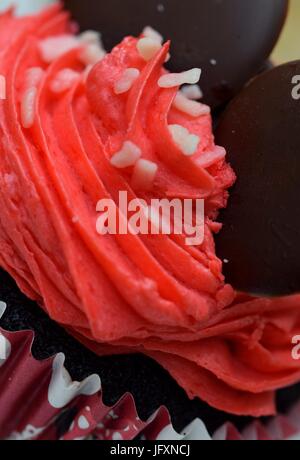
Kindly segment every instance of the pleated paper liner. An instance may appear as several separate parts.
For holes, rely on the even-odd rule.
[[[169,413],[165,407],[160,408],[145,422],[138,417],[133,395],[125,394],[113,407],[107,407],[102,400],[100,376],[93,374],[81,382],[73,382],[64,366],[65,356],[61,353],[48,360],[38,361],[32,355],[31,351],[34,335],[31,331],[10,332],[0,329],[0,439],[17,440],[128,440],[262,440],[300,439],[300,403],[294,407],[288,415],[273,418],[267,426],[256,420],[241,433],[231,424],[225,424],[214,433],[209,433],[204,423],[198,419],[193,422],[180,434],[174,430]],[[0,319],[7,305],[0,301]]]

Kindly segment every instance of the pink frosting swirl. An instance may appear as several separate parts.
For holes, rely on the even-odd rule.
[[[75,37],[67,15],[56,5],[36,16],[16,20],[10,11],[0,17],[0,73],[6,77],[7,99],[0,102],[0,265],[14,277],[22,291],[41,305],[53,319],[63,325],[80,340],[99,354],[140,351],[154,358],[168,370],[191,397],[200,397],[216,408],[238,414],[259,416],[274,413],[274,390],[299,380],[300,368],[291,357],[291,338],[300,326],[299,296],[282,299],[256,299],[235,293],[224,281],[221,262],[216,255],[213,234],[221,229],[216,220],[219,209],[227,205],[228,189],[235,181],[235,175],[225,159],[224,151],[215,145],[210,114],[191,116],[177,109],[173,104],[179,88],[162,88],[156,83],[166,72],[163,66],[169,51],[169,43],[162,45],[148,62],[138,52],[138,39],[129,37],[95,65],[87,76],[86,58],[96,48]],[[103,198],[110,198],[117,202],[119,191],[126,191],[129,198],[205,198],[205,240],[199,247],[187,247],[182,235],[99,235],[96,231],[96,203]],[[150,192],[137,190],[132,183],[133,165],[121,170],[112,165],[111,160],[127,140],[139,147],[143,158],[158,167]],[[194,156],[185,156],[170,133],[169,125],[179,125],[200,138]],[[128,69],[137,69],[127,92],[118,93],[114,87]],[[53,44],[64,46],[59,54]]]

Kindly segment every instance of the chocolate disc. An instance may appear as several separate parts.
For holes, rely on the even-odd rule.
[[[251,82],[231,103],[223,115],[216,133],[217,143],[225,147],[228,153],[228,159],[239,177],[232,191],[228,206],[221,216],[224,226],[217,239],[217,254],[227,262],[224,268],[227,281],[239,290],[262,295],[282,295],[300,292],[300,130],[300,60],[273,69],[261,75]]]
[[[200,67],[203,71],[201,83],[206,102],[213,107],[220,105],[227,101],[254,75],[259,72],[274,46],[277,40],[286,16],[288,0],[253,0],[249,1],[235,0],[149,0],[145,1],[137,0],[65,0],[66,5],[80,25],[82,30],[93,29],[102,31],[105,47],[109,50],[127,35],[139,35],[145,26],[149,25],[158,30],[166,39],[172,39],[172,59],[168,64],[169,70],[182,71],[194,67]]]

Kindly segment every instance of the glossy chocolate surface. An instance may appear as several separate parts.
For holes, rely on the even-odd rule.
[[[102,32],[105,47],[109,50],[127,35],[139,35],[145,26],[149,25],[158,30],[165,38],[172,40],[172,58],[168,65],[171,70],[178,71],[186,70],[192,67],[199,67],[203,70],[201,85],[207,103],[214,107],[221,105],[231,99],[249,79],[260,71],[271,52],[277,40],[286,16],[288,0],[253,0],[249,1],[233,0],[118,0],[66,0],[65,4],[79,24],[82,30],[95,29]]]
[[[224,227],[217,239],[217,254],[229,262],[224,265],[226,279],[237,289],[255,294],[268,295],[280,295],[300,292],[300,84],[300,60],[273,69],[259,76],[239,94],[226,110],[219,124],[216,135],[217,143],[225,147],[228,153],[228,159],[238,175],[237,183],[232,190],[228,206],[221,216]]]

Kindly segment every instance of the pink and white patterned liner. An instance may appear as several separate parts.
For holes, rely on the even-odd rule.
[[[100,377],[93,374],[81,382],[73,382],[64,366],[65,356],[61,353],[48,360],[38,361],[32,356],[31,349],[34,336],[30,331],[10,332],[0,329],[1,356],[0,361],[0,439],[15,440],[84,440],[92,439],[101,440],[131,440],[137,438],[144,440],[176,441],[210,440],[300,440],[300,403],[286,416],[277,416],[266,426],[259,421],[255,421],[241,433],[229,422],[210,435],[205,425],[200,419],[196,419],[180,434],[175,431],[172,425],[169,413],[165,407],[161,407],[145,422],[139,418],[132,395],[126,393],[114,407],[106,407],[102,400]],[[64,417],[68,417],[67,430],[61,435],[58,422]],[[0,301],[0,319],[7,305]]]

